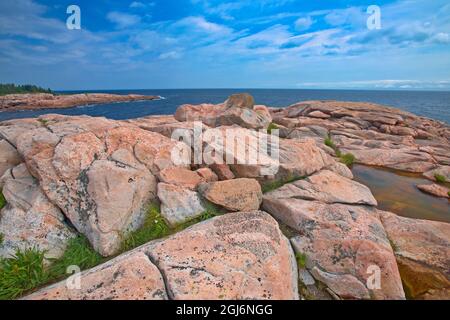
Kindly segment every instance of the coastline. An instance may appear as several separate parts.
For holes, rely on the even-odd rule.
[[[160,99],[160,96],[151,96],[130,94],[124,95],[101,93],[71,94],[64,94],[32,93],[34,94],[27,93],[25,94],[12,94],[0,96],[0,112],[36,110],[51,109],[64,109],[68,108],[93,105],[111,103],[145,101]]]

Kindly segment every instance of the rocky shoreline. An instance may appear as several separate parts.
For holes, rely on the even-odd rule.
[[[224,104],[181,105],[174,116],[153,116],[123,121],[83,116],[74,117],[50,114],[33,119],[20,119],[0,122],[0,187],[7,203],[0,213],[0,256],[5,258],[31,246],[45,252],[47,259],[61,257],[71,239],[81,235],[87,238],[94,250],[111,260],[81,273],[81,288],[70,288],[62,281],[25,296],[24,299],[310,299],[450,299],[450,224],[402,217],[377,209],[378,204],[369,188],[353,180],[353,174],[347,165],[358,163],[423,174],[431,183],[418,188],[437,196],[449,198],[450,164],[450,127],[444,123],[376,104],[332,101],[307,101],[281,109],[256,105],[250,95],[233,95]],[[235,146],[215,140],[202,140],[204,150],[215,150],[214,162],[192,162],[192,146],[172,137],[181,131],[187,140],[194,139],[199,121],[205,136],[211,128],[217,133],[226,132],[245,142],[244,152],[235,152]],[[129,234],[149,227],[146,219],[150,203],[158,208],[150,220],[160,232],[142,245],[123,253],[123,239]],[[278,170],[268,173],[273,161],[268,155],[259,156],[258,163],[246,163],[244,158],[254,151],[251,142],[262,136],[272,145],[277,140]],[[173,150],[180,151],[181,162],[174,161]],[[273,135],[272,130],[279,130],[279,139]],[[175,232],[164,233],[167,227]]]
[[[77,106],[109,103],[153,100],[161,98],[158,96],[150,96],[130,94],[128,95],[106,94],[102,93],[77,94],[63,95],[58,95],[47,93],[41,93],[39,94],[12,94],[0,96],[0,112],[7,111],[39,110],[44,109],[56,109],[69,108]]]

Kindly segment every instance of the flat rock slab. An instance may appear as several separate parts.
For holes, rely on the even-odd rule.
[[[300,180],[286,185],[265,195],[264,198],[274,198],[278,199],[287,198],[295,198],[309,200],[315,200],[328,203],[362,204],[376,206],[377,202],[373,196],[369,188],[359,183],[339,175],[329,170],[323,170],[303,180]]]
[[[436,184],[428,184],[424,185],[418,185],[417,188],[423,192],[433,195],[437,197],[448,198],[450,198],[450,190],[447,188],[443,186]]]
[[[391,243],[392,242],[395,254],[406,291],[411,298],[450,299],[450,224],[447,223],[413,219],[401,217],[391,213],[385,212],[381,212],[381,219]]]
[[[161,271],[166,281],[167,290],[170,298],[179,300],[188,299],[203,300],[217,299],[232,300],[263,299],[286,300],[298,299],[297,280],[297,270],[294,255],[288,241],[281,232],[276,221],[267,213],[259,211],[248,212],[230,213],[193,226],[164,240],[153,242],[143,248]]]
[[[24,300],[166,300],[167,296],[163,279],[161,274],[145,253],[137,251],[134,251],[114,259],[106,263],[84,272],[80,276],[78,284],[74,277],[43,289],[24,298]]]
[[[213,203],[232,211],[247,211],[258,210],[262,201],[262,193],[260,184],[254,179],[249,179],[241,178],[243,179],[238,179],[201,184],[199,188],[201,195]]]
[[[290,227],[299,232],[299,236],[295,236],[291,241],[296,252],[306,256],[306,267],[318,281],[322,282],[334,293],[342,299],[404,299],[404,294],[399,273],[393,252],[377,214],[377,210],[369,207],[338,204],[327,204],[315,201],[307,201],[294,198],[269,198],[264,198],[263,208]],[[369,285],[372,267],[380,270],[381,288]]]

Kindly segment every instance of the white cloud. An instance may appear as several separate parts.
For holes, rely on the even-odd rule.
[[[150,7],[152,7],[156,5],[154,2],[146,3],[141,2],[137,1],[133,1],[130,5],[129,7],[135,9],[144,9]]]
[[[140,16],[129,14],[114,11],[107,13],[107,19],[112,22],[116,24],[118,28],[124,28],[132,26],[138,24],[141,20]]]
[[[306,16],[308,17],[302,17],[296,20],[295,25],[296,30],[299,31],[303,31],[307,30],[312,26],[314,22],[310,16]]]

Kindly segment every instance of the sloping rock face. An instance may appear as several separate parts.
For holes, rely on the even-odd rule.
[[[15,255],[17,250],[24,250],[30,248],[35,248],[44,252],[47,259],[58,258],[63,254],[69,240],[77,234],[67,226],[64,221],[64,216],[60,210],[49,201],[42,191],[37,181],[30,174],[24,164],[9,169],[0,180],[0,186],[8,204],[0,212],[0,233],[3,237],[3,241],[0,245],[0,257],[8,258]]]
[[[145,253],[141,252],[131,252],[80,274],[78,281],[69,279],[43,289],[24,298],[24,300],[166,300],[167,296],[163,279],[161,274]]]
[[[225,181],[201,184],[200,191],[203,196],[204,197],[213,203],[232,211],[247,211],[258,210],[262,201],[262,193],[260,184],[255,179],[247,179],[237,179]]]
[[[322,282],[337,295],[344,299],[403,299],[404,295],[401,282],[394,255],[380,221],[374,211],[364,207],[351,206],[338,204],[329,205],[318,202],[295,199],[276,199],[265,197],[263,208],[300,233],[300,235],[291,239],[293,245],[296,252],[307,256],[306,267],[318,281]],[[381,271],[381,288],[370,287],[370,266],[374,266]]]
[[[254,104],[253,97],[247,94],[232,95],[225,103],[214,105],[210,104],[192,105],[183,105],[178,108],[175,114],[175,119],[179,121],[186,122],[200,121],[209,126],[214,127],[234,125],[238,125],[244,128],[255,129],[266,129],[273,120],[267,107],[259,105],[255,106]]]
[[[284,132],[285,137],[293,139],[301,139],[308,136],[315,139],[318,144],[323,144],[323,130],[317,132],[317,128],[325,129],[342,152],[351,153],[355,155],[357,163],[379,166],[412,172],[423,173],[433,169],[440,165],[448,165],[450,161],[449,148],[450,128],[447,124],[437,121],[420,117],[407,112],[370,103],[329,101],[305,101],[291,106],[285,109],[279,109],[272,112],[274,122],[287,128]]]
[[[262,299],[291,300],[298,299],[297,280],[297,270],[294,256],[288,240],[282,234],[276,221],[266,213],[259,211],[226,214],[193,226],[166,239],[151,242],[104,264],[81,274],[81,290],[68,290],[65,281],[43,289],[24,299],[149,299],[206,300],[221,299],[227,300],[250,299]]]
[[[368,188],[362,184],[338,175],[328,170],[323,170],[305,179],[288,184],[272,192],[267,194],[267,197],[274,197],[278,199],[288,198],[292,198],[308,200],[315,200],[327,203],[360,204],[363,205],[377,206],[377,202]]]
[[[450,295],[450,224],[447,223],[412,219],[402,217],[386,212],[382,212],[380,216],[388,236],[393,245],[397,261],[404,285],[406,291],[411,298],[422,299],[447,299]]]
[[[184,144],[173,141],[156,133],[146,131],[131,125],[125,127],[122,123],[102,118],[78,117],[70,117],[54,115],[48,115],[33,123],[34,129],[23,130],[24,124],[7,124],[0,127],[0,134],[5,138],[12,135],[15,139],[7,139],[16,143],[17,149],[24,159],[33,176],[37,178],[46,196],[61,209],[78,231],[86,235],[95,249],[105,256],[113,255],[119,248],[122,234],[135,229],[142,223],[146,205],[156,198],[156,175],[160,170],[173,166],[171,151],[179,147],[184,148]],[[185,163],[189,163],[189,159],[184,159]]]

